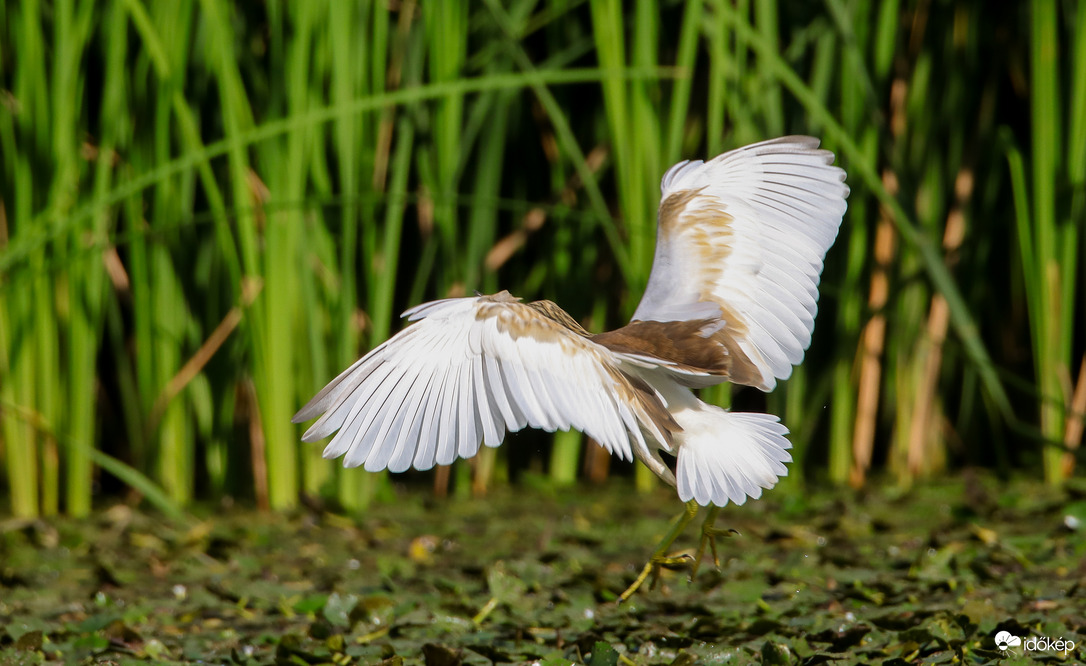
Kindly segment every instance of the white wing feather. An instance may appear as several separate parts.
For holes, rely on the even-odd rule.
[[[412,467],[423,470],[476,454],[480,443],[495,448],[507,433],[525,428],[580,429],[622,460],[637,457],[679,490],[680,499],[721,506],[757,497],[786,473],[790,458],[786,428],[770,415],[732,413],[700,402],[687,387],[724,376],[645,353],[604,346],[560,323],[563,316],[537,304],[521,304],[504,292],[494,296],[440,300],[420,305],[403,314],[414,323],[355,363],[320,391],[293,419],[296,423],[320,416],[302,438],[311,442],[336,433],[325,449],[325,458],[344,457],[345,466],[399,472]],[[811,341],[824,256],[836,238],[848,197],[844,171],[832,165],[833,156],[810,137],[786,137],[737,149],[709,161],[679,162],[664,175],[656,251],[648,285],[633,319],[661,321],[716,320],[716,325],[703,329],[707,344],[722,344],[730,356],[729,377],[769,391],[800,362]],[[657,448],[676,454],[675,475],[660,459]]]
[[[818,284],[826,252],[835,239],[846,207],[845,171],[833,166],[833,153],[817,149],[819,140],[809,137],[785,137],[730,151],[708,162],[682,162],[672,167],[662,178],[661,218],[653,267],[645,293],[632,319],[669,321],[688,318],[707,302],[718,304],[739,347],[754,363],[762,377],[755,385],[766,391],[791,374],[792,366],[800,363],[810,342],[817,310]],[[667,198],[676,195],[691,195],[683,208],[664,220]]]
[[[626,361],[619,355],[553,322],[524,304],[486,302],[486,306],[502,316],[479,315],[485,297],[449,299],[424,304],[407,311],[404,316],[416,322],[365,356],[331,382],[293,418],[296,423],[324,414],[306,431],[303,440],[312,442],[337,432],[323,453],[326,458],[343,456],[346,467],[365,465],[366,471],[424,469],[476,454],[480,441],[491,448],[501,444],[506,433],[529,426],[550,431],[573,428],[586,433],[613,454],[632,461],[634,447],[648,450],[634,408],[627,401],[628,387],[619,386],[617,367]]]

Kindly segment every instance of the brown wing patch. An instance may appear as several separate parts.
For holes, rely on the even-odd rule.
[[[714,329],[719,328],[720,320],[712,319],[697,320],[661,322],[657,321],[634,321],[618,329],[592,336],[593,341],[614,351],[645,356],[670,362],[688,369],[726,377],[729,367],[728,351],[717,338]]]
[[[735,331],[729,326],[714,334],[713,339],[723,346],[726,351],[728,362],[728,370],[726,374],[729,381],[739,384],[758,387],[764,385],[761,373],[754,363],[738,344]]]
[[[672,434],[682,430],[652,388],[645,380],[622,371],[611,358],[605,358],[606,352],[593,345],[593,336],[567,313],[551,301],[522,302],[505,290],[496,294],[481,298],[476,316],[480,319],[494,318],[500,330],[515,339],[526,336],[542,341],[559,345],[564,352],[571,355],[578,354],[594,355],[613,381],[618,397],[630,406],[646,432],[670,448],[673,439]]]
[[[694,254],[689,269],[701,286],[700,297],[719,306],[725,326],[710,336],[720,347],[699,353],[692,353],[698,340],[680,336],[680,350],[688,361],[699,360],[707,365],[687,364],[726,378],[735,383],[762,387],[764,383],[760,370],[738,344],[749,335],[749,328],[744,317],[727,303],[710,297],[715,292],[714,285],[723,279],[724,269],[732,252],[733,218],[726,210],[725,204],[705,193],[703,189],[675,191],[660,203],[658,222],[660,233],[683,238],[683,242]],[[696,198],[700,204],[692,210],[690,205]],[[676,362],[685,362],[679,359],[667,358]],[[702,337],[702,344],[709,342]]]
[[[536,314],[582,337],[589,337],[590,333],[580,325],[577,321],[554,302],[547,300],[534,301],[521,305],[521,299],[513,296],[506,290],[494,294],[481,297],[478,318],[483,319],[509,312],[508,316],[501,316],[501,323],[510,324],[513,318],[525,325],[525,330],[532,329],[533,322],[548,329],[545,323],[532,321],[531,313],[527,312],[521,308],[529,308]]]
[[[613,376],[620,375],[624,381],[619,381],[620,386],[628,386],[631,390],[631,396],[639,409],[636,410],[640,421],[644,424],[651,424],[655,427],[646,427],[650,434],[660,442],[672,450],[673,434],[683,430],[666,407],[661,401],[656,392],[644,379],[626,373],[616,369],[609,369]]]
[[[755,385],[761,383],[761,376],[756,367],[736,342],[733,330],[727,323],[722,327],[719,319],[664,322],[652,321],[636,321],[613,331],[591,336],[592,341],[617,352],[641,355],[673,363],[685,370],[701,372],[740,384]]]
[[[590,336],[573,318],[551,301],[538,301],[525,304],[506,290],[497,294],[481,297],[475,318],[482,320],[491,318],[495,319],[499,330],[515,339],[530,337],[540,341],[558,345],[566,354],[592,353],[585,347],[584,340]]]
[[[535,310],[549,319],[561,325],[567,329],[583,337],[590,337],[591,334],[585,329],[571,316],[556,304],[548,300],[529,302],[527,306]]]
[[[682,219],[685,210],[690,201],[702,195],[704,188],[693,190],[683,190],[672,193],[660,203],[658,213],[658,226],[660,231],[670,234],[678,232],[689,225],[688,221],[690,213],[687,213],[688,218]]]

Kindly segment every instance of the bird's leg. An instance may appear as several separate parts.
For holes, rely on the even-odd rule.
[[[731,536],[740,534],[737,530],[717,528],[714,526],[721,507],[713,505],[709,509],[702,525],[700,543],[695,555],[692,571],[690,575],[691,579],[695,576],[705,553],[706,546],[708,545],[712,554],[714,566],[719,569],[719,558],[716,543],[717,536]]]
[[[687,560],[689,556],[668,557],[666,553],[698,512],[699,506],[695,500],[690,500],[685,505],[684,511],[676,518],[668,532],[662,540],[636,579],[620,596],[617,602],[621,603],[627,601],[640,587],[648,577],[652,575],[654,585],[661,566],[673,565]]]

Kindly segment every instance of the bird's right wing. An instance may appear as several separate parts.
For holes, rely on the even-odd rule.
[[[681,321],[720,317],[726,327],[712,337],[727,349],[730,380],[769,390],[801,361],[811,341],[824,256],[836,238],[846,205],[845,171],[832,165],[834,156],[811,137],[792,136],[758,143],[725,153],[707,162],[695,161],[676,164],[663,176],[655,257],[647,288],[633,317],[635,321]]]
[[[406,311],[405,316],[418,321],[370,352],[331,382],[293,417],[296,423],[324,414],[304,433],[304,441],[315,441],[339,430],[323,452],[326,459],[345,455],[345,467],[364,465],[367,470],[403,471],[411,467],[422,470],[476,454],[480,441],[495,448],[507,432],[530,426],[550,431],[573,428],[585,432],[613,454],[632,460],[634,447],[647,453],[641,425],[666,447],[670,429],[678,429],[659,398],[645,382],[620,370],[622,363],[638,362],[597,344],[504,292],[498,295],[450,299],[428,303]]]

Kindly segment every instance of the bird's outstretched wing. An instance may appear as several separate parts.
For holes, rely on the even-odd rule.
[[[726,326],[712,337],[723,344],[729,358],[728,379],[770,391],[779,379],[787,378],[810,344],[817,307],[819,281],[825,255],[837,236],[849,192],[843,170],[832,165],[833,153],[818,149],[819,141],[813,137],[791,136],[758,143],[720,155],[709,162],[679,162],[663,175],[655,257],[647,288],[634,315],[633,321],[676,321],[698,319],[714,314],[722,318]]]
[[[677,426],[655,392],[644,381],[623,371],[623,364],[639,365],[643,361],[608,350],[571,327],[564,312],[551,313],[539,303],[523,304],[505,292],[496,295],[450,299],[423,304],[403,313],[416,322],[369,353],[331,382],[293,417],[296,423],[324,414],[302,437],[311,442],[339,431],[323,452],[326,459],[345,455],[344,464],[349,467],[364,465],[367,471],[425,469],[476,454],[480,441],[493,448],[501,443],[506,433],[529,426],[549,430],[580,429],[618,457],[632,460],[634,450],[648,452],[641,427],[665,445]]]

